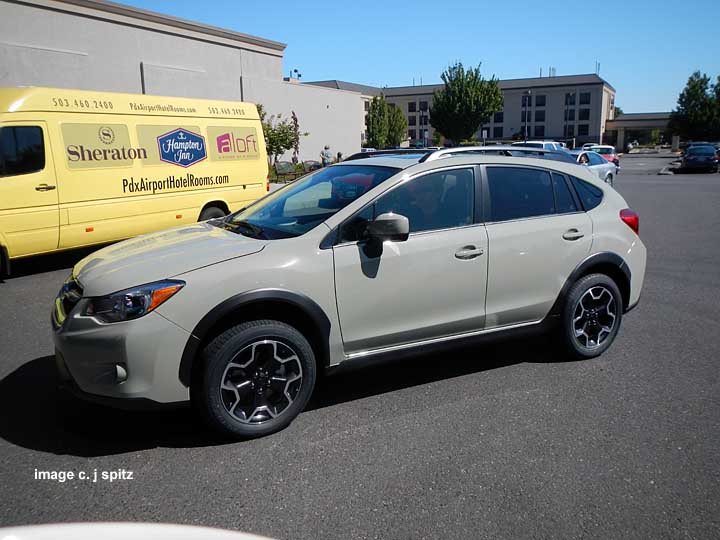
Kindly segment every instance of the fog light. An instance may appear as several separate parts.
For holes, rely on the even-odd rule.
[[[127,373],[126,368],[119,364],[116,364],[116,382],[119,383],[125,382],[127,379]]]

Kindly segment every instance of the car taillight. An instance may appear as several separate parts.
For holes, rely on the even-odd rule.
[[[622,210],[621,210],[619,215],[621,220],[626,224],[639,236],[639,215],[632,209],[627,208]]]

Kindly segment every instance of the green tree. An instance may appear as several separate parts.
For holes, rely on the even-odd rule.
[[[616,118],[620,115],[624,114],[624,112],[621,107],[617,106],[615,106],[614,109],[614,118]]]
[[[268,157],[272,166],[279,157],[287,151],[293,149],[295,157],[299,151],[300,137],[308,135],[307,131],[301,134],[296,114],[292,111],[290,119],[283,119],[281,114],[267,116],[265,109],[260,103],[257,107],[259,114],[267,149]]]
[[[388,107],[388,124],[387,143],[388,147],[395,147],[399,146],[401,142],[405,141],[407,137],[407,132],[408,124],[405,116],[399,107]]]
[[[685,87],[678,97],[677,107],[671,114],[669,126],[674,133],[684,139],[693,140],[712,140],[720,137],[720,88],[720,76],[711,89],[710,82],[710,77],[696,70],[689,78]]]
[[[461,61],[446,68],[441,77],[444,84],[444,88],[434,92],[432,105],[430,111],[430,124],[444,136],[455,142],[471,139],[482,124],[488,122],[490,116],[501,109],[503,105],[502,94],[494,77],[488,80],[484,79],[480,72],[480,67],[465,69]]]
[[[370,103],[368,113],[366,116],[367,138],[367,146],[370,147],[380,149],[387,147],[388,143],[389,121],[389,108],[383,95],[373,97]]]

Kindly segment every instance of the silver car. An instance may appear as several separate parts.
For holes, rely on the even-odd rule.
[[[419,158],[380,157],[342,163],[316,171],[229,216],[135,238],[101,249],[78,263],[59,292],[52,311],[57,366],[66,386],[81,396],[105,403],[129,405],[173,404],[190,400],[212,426],[236,437],[258,437],[284,428],[304,409],[312,393],[318,373],[355,360],[478,342],[494,336],[516,336],[521,332],[554,332],[565,355],[581,359],[599,356],[613,343],[624,315],[638,303],[645,273],[646,250],[638,235],[639,218],[616,191],[582,166],[545,159],[475,154],[452,157],[441,151]]]
[[[618,172],[618,167],[613,163],[606,160],[599,154],[593,151],[581,150],[575,150],[570,152],[576,157],[577,163],[586,167],[601,180],[611,185],[614,185],[614,180],[617,176]]]

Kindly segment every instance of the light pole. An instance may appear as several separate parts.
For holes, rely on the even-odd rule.
[[[523,103],[525,111],[525,115],[524,136],[525,142],[527,142],[528,136],[528,122],[529,102],[531,98],[532,90],[527,90],[523,96]]]

